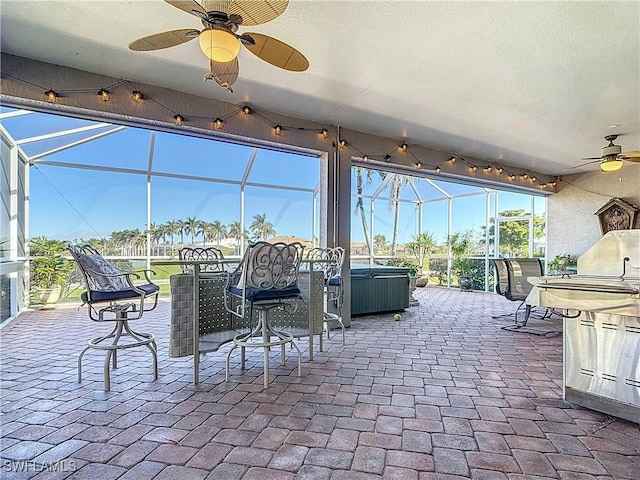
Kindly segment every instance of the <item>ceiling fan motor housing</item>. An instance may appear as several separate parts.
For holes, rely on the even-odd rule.
[[[622,149],[620,145],[615,145],[611,144],[609,145],[601,148],[601,156],[602,158],[609,157],[613,156],[614,157],[618,155],[622,152]]]

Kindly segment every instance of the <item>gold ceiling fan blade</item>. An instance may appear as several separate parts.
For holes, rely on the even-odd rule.
[[[251,32],[242,35],[243,45],[252,53],[263,60],[275,66],[286,70],[299,72],[307,70],[309,63],[302,53],[285,43],[266,35]],[[253,42],[245,41],[247,37],[253,38]]]
[[[197,2],[194,0],[165,0],[165,2],[187,13],[198,16],[194,11],[198,12],[206,17],[207,13],[205,9]]]
[[[282,14],[288,6],[289,0],[231,0],[228,9],[227,13],[231,18],[231,15],[237,15],[241,17],[242,21],[237,24],[247,26],[251,26],[263,24],[276,18]]]
[[[632,162],[640,162],[640,151],[630,151],[622,153],[617,157],[621,159]]]
[[[179,45],[198,37],[199,31],[192,29],[179,29],[175,30],[167,31],[143,37],[133,41],[129,45],[129,49],[136,51],[150,51],[162,49]]]
[[[237,57],[228,62],[216,62],[210,59],[210,71],[204,76],[204,80],[214,80],[219,85],[233,94],[232,86],[238,78],[239,72],[239,63]]]

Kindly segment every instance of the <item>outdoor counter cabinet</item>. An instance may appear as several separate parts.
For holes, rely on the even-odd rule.
[[[191,261],[181,260],[153,260],[152,265],[193,265],[193,272],[172,275],[170,279],[171,295],[171,325],[169,351],[169,357],[177,357],[193,355],[194,384],[199,384],[200,354],[216,351],[223,345],[232,341],[237,334],[248,331],[249,325],[248,319],[239,318],[227,311],[224,306],[223,291],[226,280],[226,273],[200,272],[203,265],[224,264],[226,269],[234,268],[240,260],[224,260]],[[323,315],[323,272],[312,268],[314,262],[303,260],[298,281],[298,285],[302,292],[303,300],[298,302],[298,309],[293,314],[275,309],[270,316],[270,323],[277,328],[288,331],[296,338],[308,337],[308,352],[309,360],[313,360],[314,348],[314,336],[318,335],[320,352],[322,351]],[[310,288],[310,269],[312,284]]]

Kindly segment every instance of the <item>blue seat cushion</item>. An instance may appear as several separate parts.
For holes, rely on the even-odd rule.
[[[112,291],[91,291],[91,302],[102,302],[118,300],[131,298],[132,299],[140,297],[139,293],[131,289],[126,290]],[[159,288],[157,285],[150,283],[151,284],[140,285],[135,287],[142,289],[146,294],[148,296],[158,292]],[[81,294],[81,298],[83,302],[88,302],[88,296],[86,291]]]
[[[283,289],[262,289],[247,287],[245,293],[247,301],[254,302],[270,300],[275,300],[300,297],[301,293],[300,289],[296,285]],[[242,297],[243,293],[242,288],[238,288],[237,286],[229,286],[229,292],[237,296]]]
[[[327,281],[327,285],[332,286],[341,286],[342,284],[342,279],[340,275],[337,275],[332,277]]]

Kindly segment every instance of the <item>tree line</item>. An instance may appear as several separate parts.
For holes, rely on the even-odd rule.
[[[242,242],[264,240],[276,235],[276,231],[272,223],[268,221],[266,214],[256,214],[248,228],[243,231],[239,221],[234,221],[227,225],[218,220],[212,221],[200,220],[195,217],[189,217],[185,219],[175,219],[159,224],[154,222],[150,223],[149,233],[152,255],[159,255],[163,256],[172,255],[175,249],[183,245],[209,245],[214,244],[219,248],[223,240],[234,239],[237,253]],[[88,243],[100,248],[103,253],[112,255],[135,256],[146,254],[147,238],[147,231],[136,228],[114,231],[107,238],[75,239],[76,243]]]

